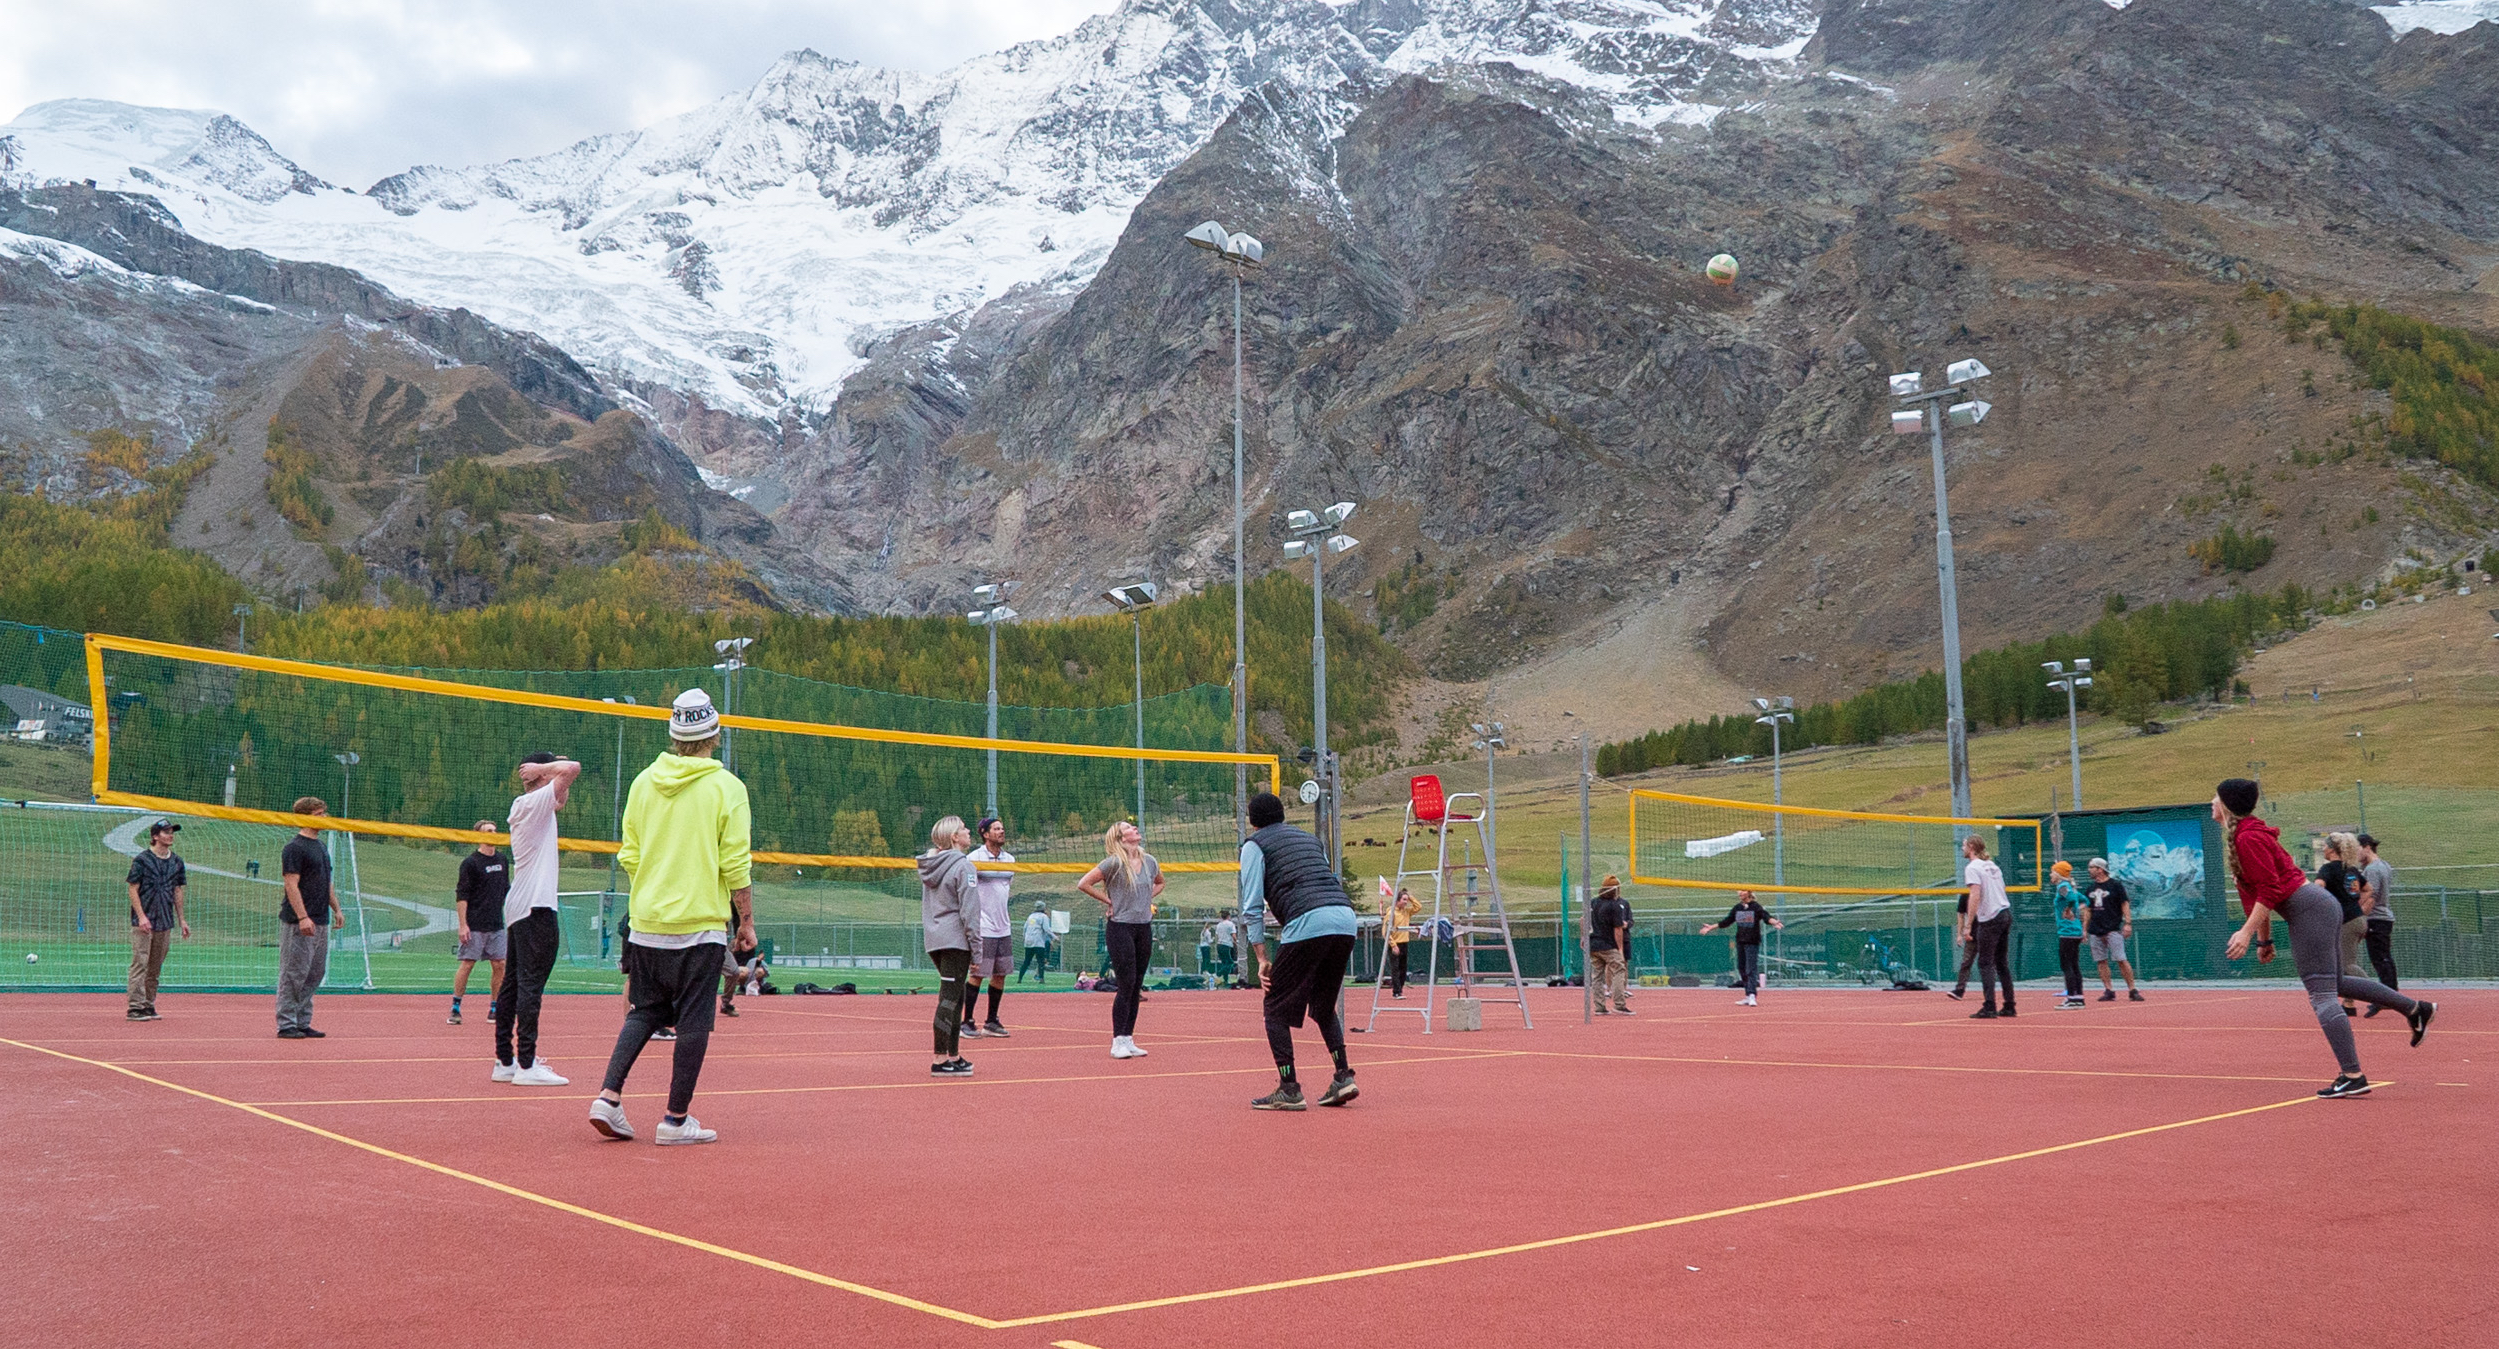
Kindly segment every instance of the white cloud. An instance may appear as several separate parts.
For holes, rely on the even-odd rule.
[[[935,70],[1011,43],[1061,33],[1116,0],[675,0],[276,0],[207,4],[177,0],[0,0],[0,120],[35,102],[74,96],[225,111],[243,120],[314,174],[356,189],[417,163],[460,165],[547,152],[588,135],[640,126],[745,88],[782,52],[808,46],[828,56],[905,69]]]

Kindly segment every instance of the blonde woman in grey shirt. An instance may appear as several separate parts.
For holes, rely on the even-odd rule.
[[[1123,822],[1110,826],[1103,835],[1106,857],[1079,880],[1077,889],[1105,906],[1104,936],[1117,982],[1112,1014],[1114,1032],[1111,1057],[1126,1059],[1148,1055],[1134,1043],[1133,1034],[1146,970],[1150,960],[1154,903],[1166,884],[1156,859],[1142,849],[1140,832],[1133,823]]]

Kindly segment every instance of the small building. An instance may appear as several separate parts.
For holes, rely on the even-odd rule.
[[[93,728],[92,711],[83,704],[37,689],[20,685],[0,685],[0,707],[5,707],[14,726],[12,738],[27,741],[50,743],[84,743],[91,739]]]

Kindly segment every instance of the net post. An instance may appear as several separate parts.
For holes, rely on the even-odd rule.
[[[91,718],[91,804],[100,801],[108,786],[110,746],[110,705],[103,668],[103,648],[95,634],[88,634],[83,643],[89,686]]]

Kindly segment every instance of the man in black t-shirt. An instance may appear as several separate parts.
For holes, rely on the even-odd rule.
[[[132,953],[127,979],[127,1020],[152,1021],[160,1019],[154,1005],[161,972],[174,930],[187,939],[191,932],[184,913],[188,869],[173,849],[173,836],[182,826],[160,817],[149,828],[149,847],[134,856],[126,876],[131,906],[130,926]]]
[[[1783,923],[1759,903],[1750,890],[1740,891],[1737,901],[1727,916],[1700,929],[1703,935],[1722,927],[1733,927],[1735,934],[1739,978],[1743,989],[1741,1005],[1756,1005],[1760,974],[1760,954],[1764,928],[1783,929]]]
[[[2127,944],[2132,932],[2130,900],[2123,883],[2113,877],[2106,859],[2094,857],[2088,864],[2090,880],[2082,889],[2089,904],[2085,936],[2104,986],[2100,1001],[2116,1001],[2109,967],[2113,960],[2123,972],[2130,1001],[2145,1001],[2128,957]]]
[[[474,963],[482,959],[490,963],[490,1003],[504,976],[507,947],[504,907],[511,877],[506,859],[499,855],[491,836],[497,831],[493,820],[478,820],[474,828],[487,837],[461,863],[457,883],[455,905],[458,928],[458,959],[448,1025],[462,1025],[462,1002]]]
[[[1589,922],[1587,983],[1593,998],[1594,1014],[1606,1015],[1609,993],[1619,1013],[1633,1014],[1627,1002],[1629,929],[1632,921],[1630,908],[1620,894],[1618,878],[1608,874],[1589,908]]]
[[[277,1000],[278,1037],[290,1039],[323,1038],[325,1033],[310,1027],[313,995],[326,977],[329,929],[343,928],[343,915],[332,904],[330,859],[318,828],[307,824],[287,844],[282,855],[281,871],[285,897],[279,914],[282,922]],[[309,795],[294,802],[293,814],[314,817],[326,815],[326,803]]]

